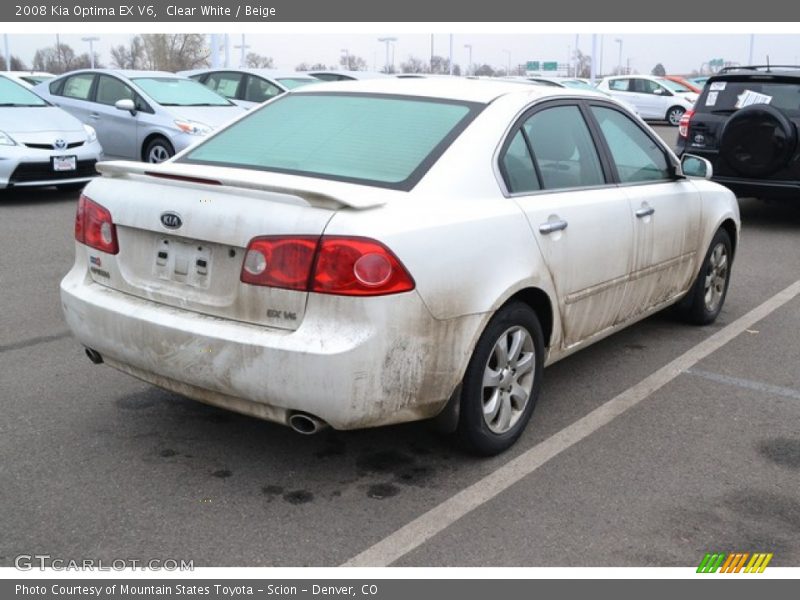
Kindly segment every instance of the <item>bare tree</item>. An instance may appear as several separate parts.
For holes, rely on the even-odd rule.
[[[173,72],[207,66],[211,49],[207,48],[205,36],[201,34],[145,34],[141,36],[145,54],[144,68],[158,70],[163,70]]]
[[[357,55],[348,54],[340,56],[339,64],[343,69],[351,71],[362,71],[367,69],[367,64],[365,60]]]
[[[245,62],[245,66],[251,68],[260,68],[269,69],[274,67],[273,57],[264,56],[254,52],[250,52],[246,54]]]
[[[329,67],[322,63],[316,63],[309,65],[308,63],[302,62],[295,67],[295,71],[314,71],[335,70],[336,67]]]
[[[409,56],[406,62],[401,63],[400,67],[401,73],[430,73],[430,67],[429,62],[413,56]]]
[[[92,63],[91,56],[87,53],[77,55],[69,45],[61,43],[53,46],[37,50],[34,56],[32,69],[37,70],[51,72],[51,73],[58,74],[77,69],[85,68],[89,68]],[[96,68],[102,68],[102,64],[99,61],[99,57],[96,52],[94,63]]]
[[[575,75],[576,77],[587,78],[591,77],[591,71],[592,57],[583,53],[579,50],[576,51],[577,70]]]
[[[17,71],[25,71],[29,70],[25,63],[17,56],[13,55],[10,58],[10,70]],[[5,57],[0,56],[0,70],[6,71],[6,64]]]
[[[140,36],[134,36],[130,41],[128,46],[121,44],[111,49],[112,64],[115,68],[136,70],[144,68],[145,60],[145,52],[143,40]]]
[[[449,74],[450,70],[450,63],[449,59],[434,54],[430,61],[431,67],[430,72],[434,74]],[[459,65],[453,65],[453,75],[460,75],[461,73]]]

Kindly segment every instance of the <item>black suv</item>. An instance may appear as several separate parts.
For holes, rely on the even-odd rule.
[[[800,198],[800,146],[798,142],[798,128],[800,124],[800,66],[769,66],[728,67],[708,80],[693,109],[686,112],[679,125],[677,154],[689,153],[708,159],[713,165],[713,180],[728,187],[739,196],[750,196],[768,199]]]

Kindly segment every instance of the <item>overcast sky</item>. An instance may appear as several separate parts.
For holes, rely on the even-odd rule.
[[[598,37],[598,63],[607,73],[618,64],[621,44],[622,63],[641,73],[648,73],[660,61],[669,73],[684,74],[700,68],[702,63],[718,58],[745,64],[748,60],[751,36],[747,34],[689,34],[673,35],[655,34],[643,35],[606,33]],[[372,34],[301,34],[249,33],[244,37],[248,50],[272,57],[277,68],[292,69],[301,62],[337,64],[343,49],[366,60],[369,69],[382,69],[385,60],[386,45],[378,41],[378,37],[397,37],[393,44],[394,60],[397,67],[411,55],[427,60],[431,52],[431,34],[376,32]],[[512,66],[529,60],[566,61],[576,42],[575,34],[473,34],[461,32],[453,35],[453,57],[456,64],[466,65],[468,61],[467,43],[472,46],[473,63],[505,67],[510,56]],[[755,63],[764,63],[768,54],[771,64],[797,64],[800,57],[800,35],[776,35],[760,33],[754,36],[753,58]],[[103,63],[110,64],[110,47],[128,41],[132,35],[117,33],[103,33],[102,24],[97,24],[84,34],[61,34],[61,41],[70,45],[79,53],[88,51],[88,43],[80,39],[91,35],[101,38],[94,46]],[[51,46],[55,43],[55,35],[31,34],[8,34],[9,52],[20,57],[29,65],[37,48]],[[433,36],[435,54],[446,56],[449,52],[449,35],[438,33]],[[241,44],[241,34],[229,34],[231,49],[231,66],[238,66],[241,50],[233,47]],[[591,54],[592,36],[586,32],[579,35],[578,47],[584,54]]]

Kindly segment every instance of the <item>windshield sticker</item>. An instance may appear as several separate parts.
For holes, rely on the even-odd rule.
[[[770,104],[773,97],[750,90],[746,90],[737,97],[737,101],[734,107],[738,109],[755,104]]]
[[[707,96],[706,98],[705,105],[708,106],[714,106],[716,103],[719,92],[717,91],[710,91]]]
[[[717,81],[719,82],[712,82],[710,85],[710,90],[713,91],[722,91],[726,89],[726,82],[722,81]]]

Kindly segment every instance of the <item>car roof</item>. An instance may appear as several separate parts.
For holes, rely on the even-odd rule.
[[[753,66],[727,67],[709,77],[715,79],[728,76],[737,77],[744,75],[775,76],[796,77],[800,77],[800,67],[796,66],[768,65],[755,65]]]
[[[322,70],[312,70],[300,72],[300,73],[312,75],[317,74],[329,74],[350,77],[357,79],[372,79],[370,78],[381,79],[385,78],[388,79],[393,77],[387,74],[375,71],[362,71],[340,70],[328,70],[324,69]]]
[[[286,69],[252,68],[243,67],[241,68],[219,67],[217,68],[202,68],[183,71],[179,71],[178,74],[188,77],[202,73],[219,72],[235,72],[253,74],[272,79],[285,78],[291,78],[306,79],[319,81],[307,73]]]
[[[140,77],[157,77],[184,78],[184,76],[165,71],[147,70],[106,69],[95,68],[97,69],[80,69],[68,72],[60,76],[61,78],[82,73],[102,73],[115,75],[130,79]]]
[[[575,96],[600,97],[598,93],[586,90],[530,85],[521,85],[518,81],[486,80],[462,78],[386,78],[339,82],[325,82],[314,86],[295,89],[292,94],[318,94],[324,92],[358,92],[368,94],[380,94],[424,97],[451,100],[457,100],[487,104],[499,97],[510,94],[526,94],[531,96],[548,97]]]

